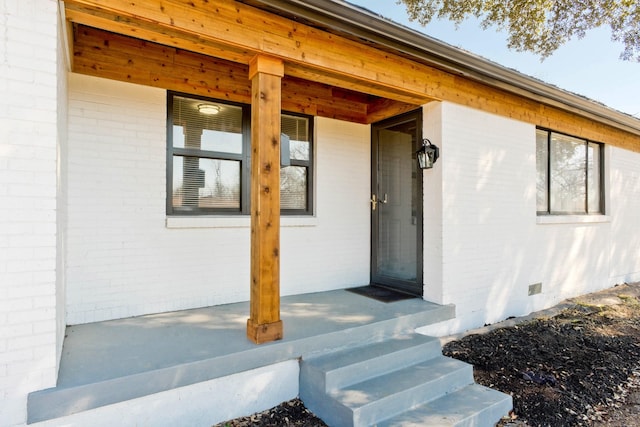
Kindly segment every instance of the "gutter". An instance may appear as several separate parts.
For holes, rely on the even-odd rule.
[[[351,36],[363,39],[415,58],[429,65],[454,74],[460,75],[550,106],[556,107],[636,135],[640,136],[640,119],[616,110],[584,97],[556,87],[468,52],[396,23],[368,10],[341,0],[252,0],[247,3],[256,4],[310,21]]]

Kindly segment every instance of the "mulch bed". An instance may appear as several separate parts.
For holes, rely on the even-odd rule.
[[[578,303],[552,317],[536,319],[514,326],[498,328],[486,333],[470,335],[444,345],[443,354],[473,364],[476,382],[513,395],[514,409],[512,415],[501,422],[501,426],[571,426],[640,425],[640,368],[640,301],[636,295],[621,294],[630,287],[619,287],[616,303],[603,306],[589,303]],[[326,426],[323,422],[306,409],[300,400],[295,399],[264,412],[218,424],[219,427],[265,426],[298,426],[307,427]]]
[[[473,364],[476,382],[512,395],[514,403],[514,418],[518,417],[531,426],[588,426],[597,421],[603,421],[624,402],[627,392],[625,385],[640,374],[640,302],[634,298],[621,305],[612,307],[580,306],[565,310],[553,318],[536,320],[517,326],[495,330],[486,334],[468,336],[460,340],[449,343],[444,347],[444,354]]]

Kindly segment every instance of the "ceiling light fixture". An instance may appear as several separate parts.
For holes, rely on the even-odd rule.
[[[200,104],[197,106],[199,112],[206,115],[214,115],[218,114],[221,110],[220,106],[216,105],[208,104]]]

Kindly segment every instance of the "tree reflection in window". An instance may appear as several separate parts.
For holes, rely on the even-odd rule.
[[[290,139],[290,166],[282,167],[280,173],[281,203],[281,209],[292,213],[299,212],[307,212],[311,210],[309,194],[310,194],[311,177],[309,173],[311,164],[311,153],[310,130],[309,119],[305,117],[289,115],[283,114],[281,122],[282,133],[286,134]]]
[[[536,139],[537,145],[537,210],[539,214],[577,214],[602,213],[601,176],[601,166],[602,144],[592,142],[546,130],[538,130]]]

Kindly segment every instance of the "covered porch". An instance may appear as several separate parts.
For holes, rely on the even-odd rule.
[[[246,314],[249,306],[248,302],[171,312],[67,327],[57,387],[30,394],[28,404],[29,423],[59,419],[75,422],[73,416],[110,405],[117,411],[119,403],[288,361],[294,361],[342,349],[379,342],[394,336],[413,333],[415,328],[454,318],[454,307],[439,305],[415,298],[386,303],[344,290],[282,297],[281,310],[285,331],[283,340],[257,346],[246,339]],[[294,387],[297,394],[297,382]]]
[[[272,189],[279,187],[280,163],[281,111],[365,126],[410,111],[438,98],[425,85],[427,67],[416,68],[414,62],[402,55],[363,44],[359,39],[321,25],[296,22],[296,18],[250,2],[222,1],[215,4],[174,1],[160,4],[151,0],[137,3],[75,0],[68,0],[63,3],[71,71],[77,74],[139,85],[251,107],[250,130],[250,144],[226,164],[235,166],[250,157],[250,174],[242,171],[241,206],[239,213],[250,218],[250,276],[247,284],[250,289],[249,306],[245,307],[246,336],[256,344],[282,339],[284,326],[280,314],[280,298],[282,293],[281,195]],[[175,156],[185,163],[184,157],[190,156],[189,165],[197,160],[193,150],[202,148],[199,133],[202,129],[190,132],[184,147],[178,147]],[[317,219],[320,208],[311,208],[315,175],[311,172],[305,185],[310,187],[306,215]],[[198,180],[184,178],[184,187],[202,187]],[[178,218],[170,206],[167,210],[167,225]],[[190,177],[190,167],[180,165],[183,177]],[[367,242],[360,238],[360,250],[368,252]],[[154,308],[142,308],[139,314],[154,312]],[[166,167],[171,171],[173,158],[168,157]],[[180,202],[168,195],[167,204]],[[126,302],[122,312],[129,312],[130,302]],[[171,193],[171,183],[167,177],[167,193]],[[366,196],[363,206],[370,205]]]

